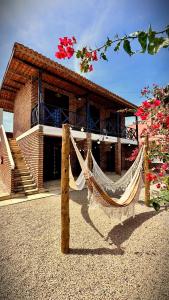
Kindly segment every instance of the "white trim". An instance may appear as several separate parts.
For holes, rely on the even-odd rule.
[[[43,129],[43,133],[44,135],[55,136],[61,137],[62,135],[62,128],[55,127],[44,125],[42,125]]]
[[[45,125],[41,125],[43,129],[43,134],[46,135],[51,136],[62,137],[62,128],[49,126]],[[107,143],[117,143],[117,137],[109,136],[107,136],[100,134],[91,133],[91,140],[96,141],[98,140],[103,141]],[[79,131],[75,130],[72,129],[71,131],[74,138],[81,140],[86,139],[86,132]],[[138,145],[138,142],[136,141],[121,138],[120,140],[122,144],[127,144]]]
[[[37,125],[32,128],[28,130],[16,138],[16,141],[18,141],[25,137],[38,130],[39,130],[41,125]]]
[[[15,165],[11,152],[8,141],[4,128],[4,127],[2,124],[0,127],[2,130],[3,135],[4,139],[7,152],[11,167],[12,171],[15,167]]]
[[[117,143],[117,137],[109,136],[107,136],[100,134],[91,133],[91,138],[94,142],[95,141],[99,140],[100,142],[104,141],[102,142],[111,143]]]
[[[133,140],[121,138],[120,140],[122,144],[127,144],[138,145],[138,141],[137,140]]]

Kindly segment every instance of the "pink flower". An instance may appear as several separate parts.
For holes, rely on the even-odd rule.
[[[66,49],[68,59],[69,59],[73,56],[74,52],[74,49],[73,48],[68,46]]]
[[[139,107],[136,112],[135,114],[136,116],[140,116],[145,113],[144,109],[141,107]]]
[[[156,98],[153,102],[154,106],[159,106],[161,103],[161,101],[157,99]]]
[[[164,174],[165,173],[161,172],[158,174],[160,177],[164,176]]]
[[[92,57],[92,53],[91,53],[87,51],[85,54],[85,55],[87,58],[91,58]]]
[[[160,188],[161,186],[161,184],[159,183],[155,185],[157,186],[155,187]]]
[[[146,180],[150,182],[156,180],[157,178],[157,176],[151,173],[147,173],[146,176]]]
[[[147,108],[147,109],[151,107],[151,106],[150,102],[146,101],[145,101],[142,103],[143,107]]]
[[[76,39],[73,35],[72,40],[74,44],[77,43]]]
[[[140,115],[141,120],[146,120],[149,114],[143,114],[145,115]]]
[[[165,172],[168,168],[168,163],[164,163],[164,165],[163,163],[161,167]]]
[[[154,124],[150,127],[153,129],[159,129],[160,128],[160,124]]]
[[[89,67],[89,72],[93,71],[93,66],[91,64]]]
[[[96,50],[92,53],[92,57],[93,61],[97,61],[98,59],[97,55],[97,51]]]

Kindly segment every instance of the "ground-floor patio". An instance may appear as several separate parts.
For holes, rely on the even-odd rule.
[[[111,220],[99,209],[92,210],[88,208],[88,204],[81,192],[70,192],[70,255],[63,255],[60,251],[60,195],[56,195],[16,204],[3,206],[0,207],[0,226],[1,230],[0,241],[0,271],[1,275],[0,294],[0,299],[19,300],[36,299],[55,300],[66,299],[77,300],[81,299],[116,300],[139,300],[167,300],[169,293],[169,237],[168,232],[169,224],[168,211],[162,209],[158,214],[151,208],[144,207],[142,200],[136,206],[136,217],[127,219],[122,226],[117,220]],[[143,199],[144,195],[142,190],[141,200]]]

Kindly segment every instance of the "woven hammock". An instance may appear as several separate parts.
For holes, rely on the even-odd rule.
[[[79,191],[84,189],[86,182],[86,180],[84,176],[83,171],[81,171],[81,172],[77,179],[75,180],[73,175],[72,170],[70,159],[70,156],[69,158],[69,183],[70,189],[71,187],[74,191],[75,190]],[[88,150],[86,158],[84,163],[85,163],[86,168],[87,168],[88,160],[89,152]]]
[[[132,166],[134,165],[134,167],[129,169],[133,170],[126,172],[130,178],[129,184],[120,198],[121,199],[113,198],[106,192],[107,186],[100,184],[95,177],[95,174],[89,170],[87,165],[84,160],[71,134],[71,140],[78,158],[85,178],[87,182],[88,192],[89,205],[93,208],[97,206],[101,207],[108,216],[118,217],[120,220],[123,215],[131,216],[130,215],[134,216],[134,210],[135,204],[138,199],[138,195],[140,191],[142,183],[142,176],[141,176],[143,160],[143,149],[142,147],[137,158],[135,162]],[[112,180],[110,185],[114,188],[108,187],[109,191],[114,192],[118,185],[114,187]],[[126,179],[126,176],[119,179],[122,181],[122,178]],[[106,177],[106,175],[102,172]]]

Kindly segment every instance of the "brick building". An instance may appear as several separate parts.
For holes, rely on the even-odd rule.
[[[129,128],[125,127],[125,117],[134,115],[131,113],[118,112],[127,108],[136,110],[136,106],[113,93],[90,81],[85,78],[21,44],[15,43],[13,49],[2,83],[0,91],[0,108],[14,114],[13,133],[12,139],[5,132],[2,125],[0,129],[0,153],[2,160],[0,166],[1,176],[10,193],[15,192],[20,192],[30,194],[43,188],[44,181],[60,178],[61,172],[61,149],[62,123],[69,123],[72,128],[72,132],[83,155],[85,156],[90,135],[93,153],[101,168],[105,171],[114,171],[120,174],[122,170],[128,168],[128,162],[124,159],[129,156],[132,149],[138,144],[137,123],[135,128]],[[74,174],[78,174],[80,170],[75,154],[72,147],[71,152],[71,161]]]

